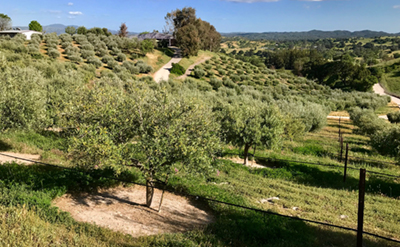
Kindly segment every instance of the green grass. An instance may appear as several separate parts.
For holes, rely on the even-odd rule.
[[[50,245],[105,246],[350,246],[355,243],[355,233],[269,215],[262,214],[212,202],[206,202],[216,217],[216,221],[205,228],[185,233],[169,234],[136,238],[90,224],[76,222],[68,213],[62,212],[52,206],[52,200],[68,192],[73,193],[84,191],[92,192],[99,189],[117,186],[121,184],[103,177],[116,175],[111,170],[96,170],[89,174],[77,169],[65,170],[34,165],[28,166],[13,164],[0,165],[0,245],[28,246],[37,245],[46,246]],[[348,170],[347,183],[343,183],[343,165],[334,158],[338,150],[338,120],[328,120],[328,125],[318,133],[309,133],[297,140],[285,142],[280,150],[271,151],[258,148],[255,161],[267,168],[261,169],[251,169],[227,160],[221,160],[218,167],[220,174],[214,173],[204,177],[188,175],[182,170],[171,178],[168,187],[178,193],[183,192],[286,215],[309,219],[353,228],[357,227],[358,170]],[[367,180],[365,219],[365,231],[393,238],[400,236],[400,216],[397,211],[400,194],[400,180],[374,176],[368,173]],[[48,132],[39,133],[16,131],[2,134],[0,142],[2,149],[18,151],[22,148],[32,152],[42,153],[58,150],[62,157],[66,147],[65,140],[56,133]],[[354,127],[350,121],[341,121],[341,128],[345,142],[350,144],[350,155],[358,156],[383,161],[394,161],[393,158],[378,155],[368,144],[368,138],[353,133]],[[400,168],[394,164],[382,164],[378,162],[352,162],[348,165],[355,168],[364,167],[371,171],[400,175]],[[132,170],[122,174],[120,178],[143,183],[143,179],[138,172]],[[397,246],[388,242],[365,236],[366,246]],[[276,159],[301,161],[340,166],[336,168],[278,160]],[[241,152],[237,149],[228,149],[223,154],[226,158]],[[271,197],[280,197],[273,203],[260,203],[260,200]],[[348,217],[341,220],[340,215]]]
[[[216,55],[217,54],[212,52],[200,50],[197,56],[193,56],[186,58],[182,58],[182,59],[179,63],[185,70],[186,71],[189,67],[191,65],[201,60],[206,57],[212,57]]]

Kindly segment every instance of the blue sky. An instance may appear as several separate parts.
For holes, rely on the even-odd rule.
[[[164,24],[164,17],[166,13],[177,8],[192,7],[197,10],[197,16],[211,23],[221,32],[237,32],[306,31],[314,29],[323,30],[347,30],[354,31],[367,29],[377,31],[384,31],[394,33],[400,32],[400,0],[112,0],[16,0],[0,0],[0,13],[4,13],[11,17],[14,26],[27,26],[31,20],[36,20],[43,25],[57,24],[85,26],[89,28],[95,26],[118,30],[121,23],[125,22],[128,27],[128,31],[137,32],[157,30],[162,31]]]

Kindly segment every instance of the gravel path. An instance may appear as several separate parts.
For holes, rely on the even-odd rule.
[[[190,66],[189,67],[186,71],[184,75],[179,76],[177,79],[186,79],[186,77],[190,75],[196,65],[198,65],[210,59],[212,57],[206,57],[201,60],[197,62]]]
[[[176,48],[172,48],[175,50],[175,53],[172,59],[155,73],[154,76],[154,80],[158,83],[160,83],[162,81],[168,81],[171,68],[172,68],[172,63],[177,63],[182,59],[180,54],[180,50]]]

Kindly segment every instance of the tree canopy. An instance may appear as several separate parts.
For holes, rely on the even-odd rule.
[[[35,20],[34,20],[30,22],[29,25],[29,30],[31,30],[41,32],[43,31],[43,28],[41,24]]]
[[[125,89],[106,85],[99,85],[92,89],[83,89],[84,92],[78,101],[71,102],[71,111],[67,115],[69,119],[69,125],[77,127],[77,131],[72,137],[70,149],[77,162],[93,169],[97,167],[113,167],[116,171],[121,171],[129,166],[137,167],[143,174],[148,185],[147,196],[147,206],[151,205],[152,200],[154,181],[167,181],[169,176],[174,171],[173,166],[187,171],[203,173],[211,167],[214,154],[219,150],[218,123],[214,119],[211,109],[195,99],[190,99],[174,97],[164,90],[156,92],[146,87],[141,89],[131,85],[125,85]]]
[[[77,31],[77,29],[75,27],[71,26],[67,26],[65,29],[65,33],[72,35],[76,33]]]
[[[221,36],[211,24],[196,17],[196,10],[190,7],[186,7],[181,10],[179,9],[173,11],[169,13],[165,16],[166,25],[164,28],[164,32],[169,33],[173,33],[177,41],[178,45],[182,50],[182,54],[185,56],[195,56],[200,49],[214,51],[218,50],[220,46]]]

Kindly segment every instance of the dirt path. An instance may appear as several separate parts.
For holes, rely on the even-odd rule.
[[[135,237],[166,233],[183,232],[195,229],[201,227],[214,221],[214,217],[208,213],[204,206],[195,200],[191,201],[186,198],[166,192],[164,196],[162,209],[160,213],[157,212],[161,194],[161,190],[155,190],[155,193],[151,209],[142,206],[145,202],[145,187],[141,186],[135,186],[127,188],[121,187],[100,191],[95,194],[65,195],[61,198],[57,198],[53,203],[62,210],[70,212],[73,218],[78,221],[92,223],[131,235]]]
[[[13,158],[8,156],[12,156],[30,160],[34,160],[36,161],[40,159],[40,155],[22,154],[18,153],[6,152],[1,152],[0,154],[4,154],[5,155],[0,155],[0,163],[15,162],[21,164],[32,164],[32,162],[22,160]]]
[[[212,57],[206,56],[208,57],[204,57],[202,60],[198,61],[190,66],[189,67],[186,71],[184,75],[179,76],[177,79],[186,79],[186,77],[190,75],[193,70],[195,66],[200,64],[203,63],[211,58]]]
[[[396,103],[400,108],[400,99],[396,97],[386,94],[384,90],[380,84],[378,83],[373,86],[373,91],[377,94],[382,95],[386,95],[391,97],[392,102]]]
[[[172,63],[177,63],[182,59],[181,57],[180,50],[176,48],[172,48],[175,50],[175,53],[172,59],[166,64],[162,67],[155,73],[153,77],[156,82],[159,83],[162,81],[168,81],[170,73],[170,71],[172,67]]]

